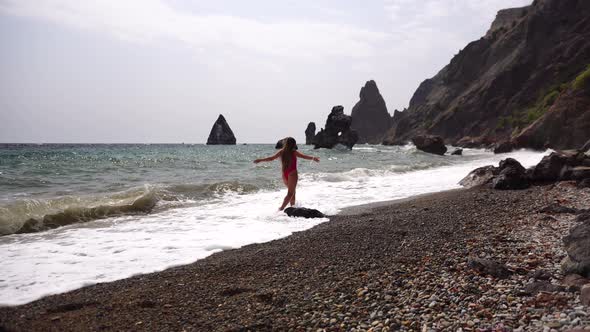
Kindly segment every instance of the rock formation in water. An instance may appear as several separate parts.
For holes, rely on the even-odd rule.
[[[344,114],[344,110],[343,106],[334,106],[329,115],[326,122],[325,128],[320,130],[315,136],[313,141],[314,149],[323,148],[333,148],[339,144],[351,149],[355,145],[358,140],[358,133],[350,128],[352,120],[351,116]]]
[[[316,132],[316,126],[314,122],[310,122],[307,127],[305,131],[306,143],[304,144],[309,145],[313,144],[313,140],[315,136]]]
[[[425,152],[434,154],[443,155],[447,152],[447,148],[444,143],[443,139],[439,136],[423,135],[419,135],[411,139],[417,149]]]
[[[384,140],[384,144],[403,144],[416,135],[426,133],[443,137],[447,143],[483,147],[502,141],[512,141],[516,147],[542,148],[547,147],[558,149],[577,148],[590,139],[590,17],[590,0],[535,0],[531,6],[501,10],[486,35],[480,39],[470,43],[454,57],[448,65],[432,78],[424,81],[415,92],[406,111],[395,114],[392,126]]]
[[[207,145],[236,145],[236,139],[224,116],[220,114],[213,126],[207,141]]]
[[[451,155],[455,155],[460,156],[463,154],[463,149],[459,148],[456,148],[452,153],[451,151]]]
[[[360,99],[353,108],[351,113],[352,119],[351,128],[357,131],[359,136],[359,144],[369,143],[370,144],[380,144],[383,140],[384,135],[391,126],[392,118],[387,110],[386,104],[378,89],[377,85],[374,80],[366,81],[365,86],[361,88],[359,95]]]

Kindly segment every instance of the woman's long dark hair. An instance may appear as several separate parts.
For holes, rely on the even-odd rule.
[[[284,145],[282,155],[281,153],[282,169],[283,171],[287,170],[292,161],[293,153],[293,151],[295,151],[296,144],[296,140],[292,137],[288,137],[284,139]]]

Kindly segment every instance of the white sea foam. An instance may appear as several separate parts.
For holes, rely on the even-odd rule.
[[[151,215],[119,217],[72,225],[40,233],[3,236],[0,240],[0,260],[3,264],[0,279],[0,304],[13,305],[25,303],[47,295],[63,292],[91,284],[116,280],[138,274],[159,271],[172,266],[190,263],[222,250],[240,247],[247,244],[264,242],[286,236],[296,231],[307,229],[328,219],[312,220],[289,218],[276,210],[286,191],[261,191],[247,194],[227,193],[222,200],[214,200],[206,204],[162,211]],[[344,207],[372,202],[402,198],[425,193],[458,188],[458,181],[474,168],[498,162],[507,157],[514,157],[525,166],[536,164],[544,154],[530,151],[520,151],[505,155],[495,155],[479,150],[465,150],[465,162],[429,169],[391,167],[378,170],[359,168],[339,173],[302,173],[298,190],[298,205],[319,209],[327,214],[334,214]]]

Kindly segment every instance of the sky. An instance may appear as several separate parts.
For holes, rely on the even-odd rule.
[[[278,1],[274,0],[187,1],[181,0],[0,0],[0,142],[55,143],[204,143],[219,113],[225,116],[239,143],[273,143],[287,135],[303,141],[307,122],[314,121],[320,129],[333,105],[343,105],[347,114],[359,99],[359,91],[367,80],[375,79],[390,113],[405,108],[420,82],[435,75],[462,47],[484,35],[499,9],[528,5],[532,0],[383,0],[379,1],[313,0]]]

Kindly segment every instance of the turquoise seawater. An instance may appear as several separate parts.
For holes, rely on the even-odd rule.
[[[276,153],[273,145],[210,146],[181,144],[175,145],[100,145],[0,145],[0,234],[9,234],[17,231],[29,219],[39,220],[47,215],[70,211],[63,223],[72,223],[78,221],[86,208],[128,205],[148,192],[151,196],[138,207],[139,211],[131,210],[122,213],[144,212],[155,203],[155,210],[180,206],[214,198],[229,192],[250,193],[262,190],[278,190],[283,187],[278,162],[254,165],[252,160]],[[444,158],[417,152],[404,147],[360,146],[352,150],[313,150],[311,146],[301,145],[299,151],[320,157],[321,161],[318,165],[304,160],[299,161],[300,172],[310,173],[336,174],[360,168],[372,170],[389,170],[401,172],[442,166],[460,162],[455,158]]]

